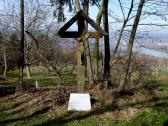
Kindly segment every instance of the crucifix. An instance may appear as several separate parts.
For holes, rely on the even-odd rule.
[[[78,88],[78,92],[84,92],[85,83],[86,63],[86,57],[85,53],[88,48],[89,47],[85,47],[85,41],[89,38],[98,38],[102,37],[106,35],[109,35],[99,26],[87,15],[81,10],[73,17],[61,28],[60,29],[58,33],[62,38],[76,38],[78,40],[77,47],[77,70]],[[78,31],[66,31],[74,22],[78,21]],[[91,25],[95,30],[95,32],[91,32],[85,31],[85,21]],[[91,69],[90,71],[92,71]]]

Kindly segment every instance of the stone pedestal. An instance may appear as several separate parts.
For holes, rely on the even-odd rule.
[[[71,93],[70,96],[68,106],[68,111],[90,111],[91,110],[91,106],[90,97],[89,93]]]

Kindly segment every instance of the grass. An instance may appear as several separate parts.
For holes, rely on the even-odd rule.
[[[60,124],[54,123],[50,125],[57,126],[61,125],[66,126],[167,126],[168,124],[168,100],[167,98],[163,99],[160,98],[155,102],[151,106],[145,107],[145,110],[128,119],[116,119],[111,116],[113,115],[109,115],[105,113],[97,114],[93,114],[83,118],[71,120],[63,124]],[[49,112],[41,113],[36,114],[30,117],[24,118],[19,119],[19,118],[12,114],[8,114],[1,112],[0,113],[0,126],[37,126],[44,125],[51,126],[47,124],[47,123],[53,120],[50,115]],[[32,68],[33,76],[31,79],[27,79],[25,76],[25,80],[29,83],[33,83],[32,84],[37,80],[41,87],[52,86],[58,85],[57,84],[57,83],[55,75],[49,75],[45,69],[40,71],[41,72],[34,70],[36,69]],[[164,92],[168,92],[168,76],[167,78],[168,73],[166,73],[162,72],[158,77],[152,78],[154,79],[149,82],[151,84],[159,83],[161,85],[158,89],[161,94],[161,96],[168,96],[168,93],[162,93]],[[16,69],[15,71],[11,71],[8,73],[9,79],[10,77],[9,81],[2,81],[1,80],[0,85],[15,85],[17,84],[17,80],[18,72]],[[65,81],[67,85],[71,85],[74,80],[75,82],[75,77],[71,75],[66,75],[65,80]],[[109,112],[114,113],[115,110],[112,105],[109,104],[106,108]],[[122,104],[128,105],[129,107],[129,101],[122,99],[121,100]]]
[[[57,77],[54,73],[52,73],[54,74],[48,73],[47,69],[44,68],[38,69],[34,67],[31,68],[32,76],[31,78],[27,78],[25,71],[24,72],[24,81],[29,84],[35,84],[36,80],[37,81],[40,87],[55,86],[58,84]],[[7,80],[1,80],[0,82],[0,86],[14,86],[18,85],[19,81],[19,71],[17,70],[12,70],[14,71],[9,71],[7,74]],[[64,82],[62,82],[66,85],[71,85],[75,83],[76,81],[76,80],[75,76],[70,74],[66,74],[65,76],[64,74]]]
[[[138,115],[132,119],[128,120],[114,120],[110,117],[105,115],[93,115],[79,120],[75,120],[62,124],[63,126],[166,126],[166,125],[168,121],[168,117],[167,112],[168,114],[168,109],[164,107],[160,107],[160,109],[159,110],[156,106],[154,107],[148,108],[148,110],[139,115]],[[32,117],[16,121],[12,122],[13,121],[9,121],[15,118],[10,115],[0,114],[0,123],[3,119],[3,121],[8,120],[9,124],[8,122],[7,126],[30,126],[37,125],[46,124],[47,126],[47,122],[51,119],[47,113],[44,114],[39,114]],[[51,125],[56,126],[61,125],[61,124],[55,124],[57,123]]]
[[[148,108],[147,109],[146,111],[140,114],[129,120],[113,120],[110,116],[102,115],[94,115],[90,117],[80,120],[78,120],[72,121],[66,124],[68,126],[95,126],[93,125],[100,126],[167,126],[168,122],[168,100],[161,100],[153,106]]]
[[[33,116],[29,118],[18,118],[13,115],[6,114],[2,113],[0,113],[0,125],[3,126],[3,125],[6,126],[29,126],[38,125],[42,124],[47,123],[47,122],[49,118],[49,117],[48,113],[40,114]]]
[[[131,120],[131,124],[133,125],[137,125],[150,126],[148,125],[157,126],[162,126],[168,121],[168,117],[167,112],[168,114],[168,108],[165,106],[163,107],[158,110],[159,109],[155,107],[155,108],[152,107],[148,109],[148,111],[141,114],[136,117],[135,119]]]

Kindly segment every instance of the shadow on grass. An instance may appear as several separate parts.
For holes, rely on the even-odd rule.
[[[39,125],[42,126],[46,126],[46,125],[48,126],[63,125],[74,120],[79,120],[87,118],[90,116],[95,115],[99,115],[109,111],[114,111],[119,109],[121,110],[125,108],[126,107],[140,105],[145,105],[145,107],[150,107],[155,105],[151,105],[148,103],[155,102],[156,102],[163,99],[168,99],[167,97],[165,98],[156,98],[141,102],[138,102],[130,105],[122,106],[120,108],[117,106],[111,104],[101,108],[98,108],[89,112],[84,112],[80,113],[76,112],[70,112],[65,115],[64,115],[60,117],[55,118],[57,119],[49,120],[46,124],[46,122],[42,124]],[[161,105],[158,104],[161,107],[165,107],[165,106],[164,102],[163,104],[159,104]],[[165,122],[166,125],[168,122]],[[36,126],[40,126],[38,125],[33,125]]]
[[[28,107],[30,107],[29,101],[30,102],[33,100],[31,99],[35,99],[39,97],[40,96],[34,96],[33,98],[33,94],[32,96],[28,97],[25,99],[19,102],[18,102],[11,107],[5,110],[8,111],[21,106],[21,105],[25,104],[27,104],[23,106],[25,107],[22,107],[19,109],[15,111],[11,112],[11,114],[15,114],[23,111],[26,109],[28,109]],[[38,101],[34,102],[32,105],[31,103],[32,106],[38,103],[40,101]]]
[[[25,118],[15,118],[11,119],[7,119],[3,121],[0,121],[0,125],[3,126],[5,126],[10,123],[23,120]]]
[[[0,87],[0,97],[3,97],[9,95],[16,93],[15,92],[16,87],[12,86],[2,86],[4,87]]]
[[[115,111],[114,106],[109,105],[101,109],[100,108],[98,109],[93,110],[89,112],[79,112],[81,113],[75,112],[69,112],[65,115],[57,118],[57,119],[50,120],[46,123],[40,124],[40,125],[41,126],[47,126],[45,125],[49,126],[54,125],[52,126],[58,125],[62,125],[74,120],[80,120],[88,117],[92,115],[99,115],[105,112],[110,111],[114,111],[114,109]],[[39,125],[34,125],[35,126],[39,126]]]
[[[122,109],[121,110],[127,107],[131,107],[138,105],[142,105],[146,107],[152,107],[150,106],[157,107],[164,107],[168,104],[166,103],[157,103],[154,105],[150,103],[154,102],[154,103],[163,99],[168,99],[167,97],[163,98],[165,97],[162,98],[154,96],[154,97],[148,100],[136,102],[136,103],[129,104],[122,106],[116,106],[118,105],[114,103],[107,105],[106,106],[97,108],[89,112],[84,112],[80,113],[76,112],[69,112],[65,114],[67,115],[62,115],[58,117],[55,119],[48,120],[47,122],[42,122],[42,124],[33,125],[36,126],[49,126],[54,125],[52,126],[59,125],[63,125],[74,120],[81,120],[89,117],[90,116],[95,115],[99,115],[109,111],[114,111],[118,109]],[[51,108],[49,107],[47,108],[45,108],[39,111],[37,111],[31,115],[25,118],[19,118],[7,119],[3,121],[0,121],[0,126],[2,126],[11,123],[19,121],[30,120],[31,122],[31,117],[35,116],[39,114],[42,114],[46,112]],[[168,122],[166,121],[164,122],[165,126]],[[152,90],[151,92],[151,96],[153,94]],[[134,94],[128,94],[131,96]],[[151,90],[149,87],[148,90],[150,89]],[[92,102],[94,102],[93,100]],[[125,93],[124,94],[125,96]]]
[[[168,120],[166,120],[163,124],[163,126],[168,126]]]
[[[6,126],[8,124],[19,121],[22,121],[26,119],[30,119],[32,117],[37,115],[46,113],[51,107],[52,106],[48,107],[47,107],[39,111],[37,111],[31,115],[26,117],[16,118],[11,118],[13,119],[9,118],[11,119],[6,119],[2,121],[0,121],[0,126]]]
[[[168,107],[168,101],[167,103],[165,102],[160,102],[162,103],[158,103],[153,106],[154,107]]]

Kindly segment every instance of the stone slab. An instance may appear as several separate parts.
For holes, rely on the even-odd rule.
[[[90,111],[91,107],[90,94],[88,93],[71,93],[70,96],[68,106],[68,111]]]

